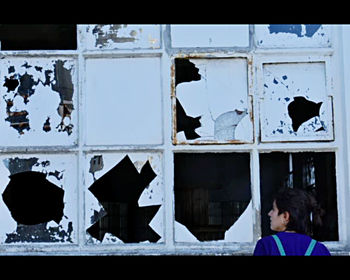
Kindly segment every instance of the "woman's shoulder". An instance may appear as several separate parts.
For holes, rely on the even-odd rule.
[[[271,255],[272,253],[271,248],[272,248],[274,240],[273,239],[272,235],[271,235],[260,238],[257,242],[254,251],[254,255],[257,256],[262,255],[260,256]]]
[[[308,247],[313,239],[313,238],[308,235],[300,233],[295,233],[281,232],[276,234],[283,240],[286,242],[297,244],[302,247]],[[330,253],[328,249],[324,244],[317,240],[316,241],[315,239],[316,243],[314,247],[312,255],[330,255]]]
[[[326,246],[321,242],[317,241],[315,246],[314,253],[313,251],[312,255],[322,255],[329,256],[331,255],[330,252]]]
[[[272,235],[265,236],[258,240],[254,251],[254,255],[280,255],[273,235],[277,235],[281,242],[282,242],[283,246],[288,253],[294,255],[302,255],[309,245],[312,239],[310,236],[304,234],[284,232],[279,232]],[[316,240],[317,241],[313,251],[312,255],[330,255],[330,253],[326,246],[320,242]]]

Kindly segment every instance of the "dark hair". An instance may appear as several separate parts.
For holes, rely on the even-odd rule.
[[[296,231],[294,232],[305,234],[312,236],[313,234],[314,228],[322,225],[321,216],[325,213],[318,204],[313,194],[310,193],[301,189],[283,188],[275,195],[274,200],[279,211],[279,215],[285,212],[289,212],[290,217],[286,229],[287,230]]]

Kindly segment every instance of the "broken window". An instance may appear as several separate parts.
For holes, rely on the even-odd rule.
[[[252,223],[251,218],[252,216],[251,207],[248,206],[251,200],[250,177],[250,155],[247,153],[174,153],[174,169],[175,217],[177,223],[175,229],[175,241],[199,241],[228,240],[226,235],[229,231],[233,231],[235,227],[240,227],[236,232],[244,233],[249,240]],[[244,216],[245,220],[238,225],[238,220]],[[232,241],[238,241],[238,236],[232,236]]]
[[[160,48],[161,41],[160,38],[160,25],[151,25],[115,24],[96,24],[94,25],[85,25],[83,30],[85,38],[84,45],[85,49],[94,50],[101,49],[105,50],[110,49],[127,49],[138,48],[142,49],[147,48],[155,49]]]
[[[251,110],[251,101],[248,93],[247,60],[244,58],[237,58],[223,59],[175,58],[175,79],[176,102],[175,101],[176,112],[174,118],[176,120],[174,132],[174,144],[187,143],[219,143],[252,142],[253,136],[253,128],[250,116]]]
[[[76,210],[76,199],[75,180],[76,166],[74,163],[74,156],[64,155],[54,155],[48,156],[37,154],[39,155],[14,157],[2,156],[0,159],[0,190],[2,203],[0,205],[0,218],[1,222],[0,235],[0,243],[24,243],[33,242],[72,243],[76,242],[76,227],[77,223]]]
[[[77,49],[77,39],[76,24],[0,24],[0,50],[73,50]]]
[[[126,155],[118,154],[99,154],[89,155],[89,173],[85,179],[88,186],[88,192],[86,201],[87,209],[86,223],[90,226],[86,229],[88,242],[93,243],[99,242],[106,243],[112,243],[119,242],[128,243],[149,242],[153,243],[162,241],[162,214],[163,192],[161,186],[162,182],[161,161],[160,155],[156,154],[151,156],[144,154],[131,153]]]
[[[260,184],[261,206],[261,214],[262,236],[269,235],[273,233],[270,229],[270,222],[268,214],[272,206],[272,196],[282,187],[287,187],[304,189],[313,193],[323,210],[325,210],[325,214],[322,219],[323,223],[322,227],[316,229],[314,233],[317,240],[324,241],[339,241],[338,230],[337,195],[336,190],[335,159],[335,153],[331,152],[309,152],[291,153],[273,152],[260,154]]]
[[[330,25],[312,24],[270,24],[268,25],[255,25],[255,32],[256,36],[255,38],[257,46],[263,48],[285,48],[298,47],[302,48],[309,47],[331,47],[330,32]]]
[[[206,24],[197,25],[193,24],[189,25],[182,24],[178,25],[174,24],[170,26],[171,30],[171,37],[172,47],[186,47],[190,48],[207,47],[249,47],[249,25],[242,25],[238,24],[232,25],[204,25]]]
[[[14,58],[8,59],[3,58],[0,68],[2,74],[0,88],[1,97],[0,102],[4,110],[0,110],[0,131],[8,136],[0,139],[1,145],[13,146],[30,145],[53,145],[74,144],[76,135],[75,132],[76,126],[75,107],[76,95],[76,68],[74,60],[64,58],[51,59],[41,58],[33,59]]]
[[[139,57],[137,58],[128,58],[88,59],[86,62],[86,119],[86,144],[91,145],[158,144],[162,144],[162,101],[160,75],[160,59],[156,57]]]
[[[328,92],[328,87],[326,77],[326,63],[322,62],[306,62],[302,63],[267,63],[263,65],[264,87],[264,91],[261,106],[261,138],[263,142],[278,141],[308,141],[333,140],[333,119],[332,98]]]

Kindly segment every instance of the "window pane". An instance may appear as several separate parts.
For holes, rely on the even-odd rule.
[[[322,219],[323,226],[315,230],[314,236],[317,240],[324,241],[336,241],[339,239],[338,234],[338,220],[336,190],[335,163],[335,154],[331,152],[317,153],[313,152],[297,153],[290,153],[272,152],[274,153],[260,154],[260,179],[261,183],[260,187],[261,195],[261,211],[262,237],[273,233],[270,229],[270,221],[268,214],[272,207],[272,198],[279,188],[286,186],[303,189],[314,192],[317,200],[325,213]]]
[[[245,211],[250,212],[252,208],[248,207],[251,198],[249,160],[249,154],[233,153],[200,153],[196,154],[184,153],[176,153],[174,156],[175,172],[175,220],[180,224],[186,227],[189,232],[199,241],[223,240],[228,241],[225,235],[241,216],[248,216],[246,222],[241,223],[237,233],[244,232],[248,240],[244,241],[251,241],[252,223],[249,216],[244,214]],[[175,232],[176,241],[183,239]],[[187,241],[191,241],[189,237]]]
[[[160,59],[156,57],[138,57],[135,58],[87,59],[86,64],[86,141],[88,145],[149,144],[162,144],[162,118],[160,70]]]
[[[131,153],[127,154],[119,153],[99,153],[97,154],[87,154],[86,159],[85,180],[87,188],[85,192],[86,197],[85,201],[86,209],[86,237],[88,243],[97,244],[101,243],[106,244],[120,243],[157,242],[162,242],[163,234],[163,229],[162,222],[163,216],[162,159],[161,153]]]
[[[77,67],[75,59],[60,57],[55,57],[54,59],[44,58],[19,58],[3,59],[0,67],[0,71],[3,81],[0,86],[0,104],[2,109],[0,111],[0,133],[7,136],[0,139],[0,145],[15,146],[31,146],[72,145],[77,142],[77,95]]]
[[[206,24],[197,25],[193,24],[189,25],[182,24],[178,25],[174,24],[175,25],[171,25],[171,31],[172,47],[249,47],[249,25],[241,25],[237,24],[227,25],[220,24],[212,25],[204,25]]]
[[[302,48],[309,47],[328,47],[332,46],[330,32],[331,34],[330,25],[312,24],[270,24],[268,25],[255,25],[256,42],[258,47],[265,48],[279,48],[298,47]]]
[[[176,58],[175,64],[176,104],[176,129],[175,142],[180,143],[223,143],[252,142],[253,136],[253,129],[252,122],[250,117],[251,111],[250,101],[248,95],[248,79],[247,60],[243,58],[225,59],[188,59]]]
[[[307,63],[278,63],[264,64],[263,68],[264,76],[264,97],[261,102],[261,136],[262,142],[279,141],[307,141],[330,140],[334,140],[333,131],[332,99],[327,89],[326,68],[325,63],[315,62],[309,62]]]
[[[34,154],[26,156],[20,154],[12,156],[4,155],[0,157],[0,192],[2,195],[2,200],[0,204],[0,243],[29,243],[51,242],[59,244],[70,243],[75,243],[77,240],[78,226],[77,219],[77,187],[76,183],[77,165],[77,159],[75,155],[69,154]]]
[[[77,49],[77,39],[76,24],[0,24],[0,34],[1,50],[73,50]]]
[[[85,38],[83,47],[90,50],[94,50],[99,49],[103,50],[114,49],[157,49],[161,47],[160,30],[160,25],[153,25],[149,24],[145,25],[121,24],[98,24],[94,25],[84,25],[84,36]]]

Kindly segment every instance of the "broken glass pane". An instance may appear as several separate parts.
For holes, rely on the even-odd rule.
[[[120,242],[127,243],[150,242],[154,243],[162,241],[163,234],[162,229],[162,213],[163,195],[162,186],[161,159],[160,154],[154,154],[150,155],[138,153],[120,154],[101,153],[99,154],[88,155],[87,166],[88,171],[85,178],[88,189],[86,196],[86,204],[87,208],[86,219],[86,224],[89,225],[86,229],[88,243],[102,243],[104,244]]]
[[[184,143],[221,143],[244,142],[251,142],[253,130],[252,124],[250,116],[251,110],[250,101],[248,93],[247,60],[242,58],[226,59],[199,59],[175,58],[175,65],[176,107],[176,134],[173,141],[177,144]]]
[[[332,152],[309,152],[291,153],[274,152],[260,154],[260,182],[262,237],[273,233],[270,229],[270,219],[267,214],[271,210],[272,204],[272,198],[279,188],[284,187],[300,188],[314,193],[321,206],[326,212],[322,219],[323,223],[322,227],[315,229],[314,235],[317,240],[324,241],[339,241],[338,232],[337,196],[336,189],[335,160],[335,154]]]
[[[255,25],[255,37],[257,46],[263,48],[278,48],[299,47],[303,48],[308,47],[331,47],[330,34],[330,25],[312,24],[274,24],[264,25]]]
[[[8,136],[0,138],[0,144],[8,146],[47,145],[73,145],[76,141],[76,126],[77,120],[76,115],[76,66],[74,60],[64,58],[48,59],[32,59],[14,58],[12,59],[3,59],[0,68],[0,72],[3,80],[0,86],[1,106],[6,110],[0,110],[0,132]]]
[[[0,50],[73,50],[77,49],[77,37],[76,24],[0,24]]]
[[[175,180],[174,184],[175,200],[175,239],[177,242],[208,241],[218,240],[229,241],[251,241],[252,237],[252,211],[250,203],[251,199],[250,178],[250,155],[246,153],[176,153],[174,156],[174,172]]]
[[[76,243],[77,212],[76,209],[77,194],[75,178],[76,172],[75,156],[71,155],[50,155],[36,154],[31,156],[4,156],[0,157],[0,192],[2,196],[3,203],[0,204],[0,220],[1,224],[0,233],[0,243],[6,243],[42,242]]]
[[[332,100],[327,91],[325,71],[325,64],[321,62],[312,62],[308,63],[286,63],[264,64],[263,68],[264,82],[264,97],[261,102],[261,137],[262,141],[304,141],[333,140]]]

